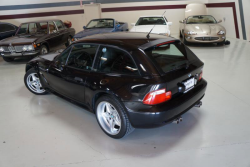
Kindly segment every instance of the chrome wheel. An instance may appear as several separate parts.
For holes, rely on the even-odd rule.
[[[36,93],[44,93],[45,91],[45,89],[43,89],[41,83],[40,84],[40,79],[38,77],[36,73],[33,73],[29,74],[26,80],[27,85],[31,91],[35,92]]]
[[[121,120],[118,112],[114,106],[108,102],[107,101],[103,101],[98,104],[96,112],[98,121],[101,126],[108,134],[112,135],[116,135],[120,132],[121,128]]]
[[[41,54],[43,55],[48,53],[48,51],[46,47],[45,46],[41,48]]]

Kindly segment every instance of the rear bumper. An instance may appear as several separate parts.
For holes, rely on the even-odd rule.
[[[9,52],[5,52],[0,54],[2,57],[16,58],[19,57],[27,57],[36,55],[40,52],[36,51],[32,51],[30,52],[17,52],[19,53],[15,52],[11,53]]]
[[[188,111],[190,109],[198,102],[202,99],[205,94],[207,83],[203,78],[195,87],[187,93],[175,98],[165,103],[159,105],[151,106],[145,105],[141,103],[133,102],[124,102],[125,106],[126,106],[129,119],[133,127],[138,128],[150,128],[162,126],[172,121],[176,118]]]

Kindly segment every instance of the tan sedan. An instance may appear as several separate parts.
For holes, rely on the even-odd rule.
[[[226,29],[222,26],[217,23],[223,22],[221,20],[217,22],[213,16],[209,15],[196,15],[194,16],[190,16],[186,19],[182,21],[180,21],[180,37],[184,39],[183,40],[185,44],[192,43],[215,43],[223,45],[225,43],[226,37]]]

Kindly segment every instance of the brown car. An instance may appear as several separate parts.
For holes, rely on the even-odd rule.
[[[63,44],[68,45],[71,43],[71,39],[75,34],[75,29],[71,28],[67,28],[61,20],[46,20],[42,21],[39,21],[22,23],[19,27],[15,35],[15,36],[5,39],[0,41],[0,53],[4,60],[8,62],[12,61],[16,58],[21,57],[33,57],[39,54],[45,54],[54,48],[59,46]]]

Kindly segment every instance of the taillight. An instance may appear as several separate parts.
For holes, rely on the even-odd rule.
[[[171,91],[166,92],[166,89],[162,89],[154,91],[148,93],[145,97],[143,101],[144,104],[153,105],[157,104],[162,103],[171,99],[172,94]]]
[[[198,81],[200,81],[202,78],[203,72],[201,70],[201,73],[200,73]]]

